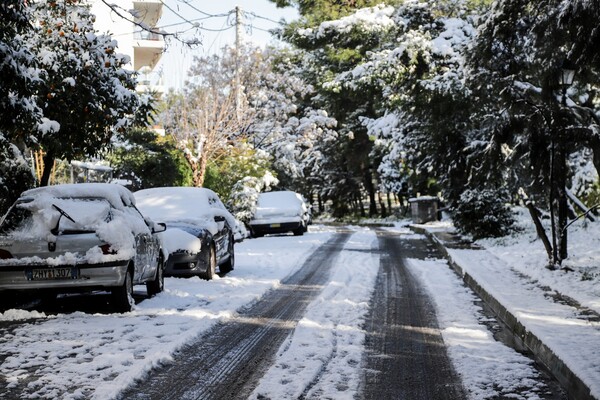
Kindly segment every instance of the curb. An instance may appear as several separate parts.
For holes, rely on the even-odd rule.
[[[515,316],[511,313],[495,298],[488,292],[470,275],[463,270],[463,268],[454,261],[445,246],[435,234],[421,227],[410,225],[410,227],[415,233],[423,234],[429,238],[443,254],[451,267],[461,276],[465,284],[479,296],[492,310],[503,323],[509,328],[513,335],[517,338],[534,354],[535,358],[545,366],[567,392],[570,399],[585,400],[599,400],[591,395],[589,387],[577,376],[572,371],[562,360],[562,359],[543,343],[541,339],[528,330],[524,325],[519,322]]]

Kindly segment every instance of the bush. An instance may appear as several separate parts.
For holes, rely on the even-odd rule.
[[[262,178],[252,177],[246,177],[238,181],[231,190],[231,194],[227,202],[227,206],[235,218],[247,225],[254,215],[259,193],[270,190],[272,186],[277,186],[278,180],[270,172],[266,172]]]
[[[264,152],[255,150],[245,143],[240,143],[236,146],[231,146],[224,150],[222,154],[208,161],[207,166],[205,180],[203,186],[214,191],[223,199],[229,199],[232,195],[232,188],[242,179],[248,177],[254,177],[260,180],[270,169],[270,157]]]
[[[479,190],[468,189],[461,194],[459,200],[453,210],[453,217],[455,226],[461,233],[470,234],[475,239],[490,237],[498,237],[503,236],[511,232],[515,220],[512,212],[506,203],[509,197],[507,191],[487,189]]]

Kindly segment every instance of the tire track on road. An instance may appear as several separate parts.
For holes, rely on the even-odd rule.
[[[359,399],[453,400],[466,398],[461,380],[454,370],[450,361],[438,326],[434,307],[425,291],[407,270],[404,264],[404,258],[415,258],[424,259],[428,257],[437,256],[428,241],[422,238],[414,239],[404,239],[397,233],[377,230],[381,255],[380,270],[371,304],[371,309],[365,325],[366,337],[363,374]]]
[[[144,382],[140,382],[119,395],[119,399],[246,399],[266,370],[272,363],[277,351],[301,318],[310,302],[318,295],[329,278],[330,270],[336,259],[353,232],[345,230],[337,233],[330,240],[319,247],[305,262],[297,272],[282,282],[281,286],[269,292],[260,300],[248,309],[240,311],[239,316],[235,321],[219,323],[196,341],[182,348],[174,357],[174,361],[167,366],[152,371]]]

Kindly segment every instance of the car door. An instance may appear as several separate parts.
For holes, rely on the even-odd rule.
[[[217,259],[219,260],[224,257],[227,253],[230,228],[224,215],[224,206],[216,195],[209,195],[209,205],[213,211],[214,218],[218,228],[217,233],[213,237],[216,249]]]
[[[134,206],[126,206],[126,213],[137,220],[136,224],[139,226],[146,226],[146,229],[143,229],[136,233],[135,239],[136,243],[136,253],[134,257],[134,264],[135,270],[134,281],[139,283],[150,279],[155,275],[157,260],[157,253],[155,249],[155,238],[152,236],[151,231],[140,212]]]

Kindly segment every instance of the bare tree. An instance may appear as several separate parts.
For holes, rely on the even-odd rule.
[[[178,96],[169,108],[166,128],[175,138],[192,170],[194,187],[202,187],[205,179],[207,162],[211,160],[215,160],[227,153],[227,149],[232,145],[233,140],[244,136],[245,129],[251,117],[249,112],[236,113],[236,103],[235,92],[226,88],[215,86],[197,87],[190,91],[184,96]]]

